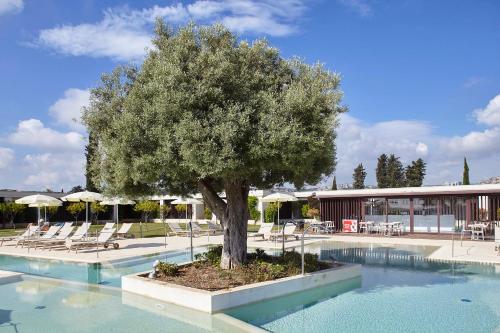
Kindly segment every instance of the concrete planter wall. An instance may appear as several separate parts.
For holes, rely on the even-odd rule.
[[[361,276],[361,265],[353,264],[345,264],[345,265],[327,270],[290,277],[223,290],[213,292],[187,287],[146,278],[135,274],[122,277],[122,290],[161,300],[182,306],[210,313],[219,312],[231,308],[301,291]]]

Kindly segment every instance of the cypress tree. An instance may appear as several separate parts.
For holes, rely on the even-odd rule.
[[[354,170],[353,177],[353,188],[356,189],[361,189],[365,188],[365,186],[364,182],[367,174],[364,167],[363,166],[361,162]]]
[[[418,187],[422,186],[423,182],[426,172],[426,163],[422,160],[424,159],[419,158],[418,160],[414,161],[412,161],[410,165],[407,166],[405,171],[406,177],[406,186],[413,187]]]
[[[378,158],[376,170],[376,176],[377,184],[378,188],[385,188],[389,187],[387,176],[387,154],[383,154],[378,157]]]
[[[470,185],[469,174],[469,169],[466,158],[464,156],[464,162],[463,179],[462,184],[465,185]]]
[[[97,146],[97,142],[94,137],[90,132],[89,135],[89,140],[85,148],[86,166],[85,174],[86,180],[86,190],[96,192],[97,188],[94,183],[92,169],[92,161],[96,152]]]
[[[404,187],[406,183],[405,175],[403,166],[399,158],[392,153],[387,160],[387,171],[388,187],[395,188],[400,187]]]
[[[334,176],[332,184],[331,190],[337,190],[337,187],[336,176]]]

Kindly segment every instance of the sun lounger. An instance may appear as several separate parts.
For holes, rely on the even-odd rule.
[[[209,229],[210,233],[214,234],[218,233],[222,233],[223,231],[223,230],[222,226],[210,221],[207,221],[208,231]]]
[[[116,228],[115,227],[115,223],[113,222],[107,222],[101,230],[101,232],[104,231],[110,231],[114,232]]]
[[[40,231],[39,227],[34,225],[30,225],[25,233],[15,238],[14,240],[16,243],[16,247],[19,245],[23,245],[24,242],[29,239],[32,239],[39,235],[39,231]]]
[[[39,240],[39,241],[35,243],[35,249],[39,247],[50,247],[59,244],[63,244],[68,237],[69,237],[73,230],[73,222],[66,222],[60,229],[58,234],[52,238],[51,239],[47,239]]]
[[[13,236],[1,237],[0,240],[0,246],[2,246],[4,242],[12,241],[16,241],[16,242],[22,239],[31,237],[36,234],[38,230],[38,226],[30,224],[29,224],[23,233],[18,235]]]
[[[274,223],[262,223],[257,233],[251,234],[248,236],[256,238],[258,237],[262,237],[262,240],[269,239],[272,233],[272,229],[274,225]]]
[[[100,232],[99,236],[95,239],[90,239],[83,241],[75,241],[70,238],[66,240],[66,247],[68,251],[75,250],[76,254],[80,249],[89,248],[103,246],[101,247],[108,248],[110,241],[114,233],[113,231],[106,230],[101,232]],[[118,243],[113,243],[115,250],[119,247]]]
[[[30,238],[23,241],[21,245],[23,246],[26,245],[29,247],[31,246],[29,245],[33,245],[40,241],[52,239],[60,230],[62,226],[58,225],[53,225],[55,226],[50,226],[48,230],[42,235],[40,237]]]
[[[182,229],[178,223],[174,222],[169,222],[168,224],[171,230],[171,234],[170,232],[169,235],[172,234],[176,236],[190,236],[191,233],[190,230],[186,230]],[[193,236],[197,235],[196,234],[196,232],[193,228]]]
[[[124,223],[116,233],[117,239],[122,238],[122,239],[127,238],[132,236],[129,232],[132,226],[132,223]]]
[[[281,230],[280,231],[275,233],[271,233],[270,238],[270,240],[276,240],[284,237],[286,241],[289,238],[295,238],[296,240],[300,239],[298,235],[294,234],[296,227],[294,224],[288,224],[290,225],[285,225],[284,230],[285,231]]]
[[[72,236],[63,238],[59,237],[63,239],[54,239],[51,241],[44,244],[47,247],[51,246],[50,247],[52,248],[58,246],[63,246],[69,240],[76,241],[80,241],[84,240],[87,236],[88,231],[91,225],[91,223],[84,223],[79,227],[78,227],[74,234]]]
[[[194,235],[195,233],[199,235],[204,234],[208,234],[209,232],[208,228],[207,230],[206,230],[201,227],[197,222],[191,222],[193,233]],[[186,227],[189,228],[189,224],[188,223]]]

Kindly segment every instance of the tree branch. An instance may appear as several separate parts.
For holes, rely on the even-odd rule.
[[[225,220],[227,205],[218,194],[214,189],[212,185],[210,180],[202,179],[198,182],[198,186],[201,193],[205,202],[209,207],[221,221]]]

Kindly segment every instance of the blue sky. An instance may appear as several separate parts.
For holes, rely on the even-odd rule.
[[[356,163],[363,163],[368,170],[367,184],[374,184],[374,162],[380,153],[397,153],[405,163],[420,157],[428,162],[427,185],[460,180],[463,157],[468,156],[473,182],[499,175],[500,155],[500,40],[500,1],[434,1],[414,0],[374,1],[368,0],[200,1],[110,1],[0,0],[0,116],[0,188],[60,189],[83,183],[83,150],[86,130],[75,121],[81,107],[88,99],[88,89],[97,84],[101,73],[108,71],[120,63],[140,63],[149,42],[154,17],[161,16],[172,25],[182,24],[191,19],[203,23],[222,22],[246,40],[265,36],[288,57],[297,55],[309,62],[319,61],[343,76],[344,101],[351,111],[342,118],[338,141],[338,183],[349,183]]]

